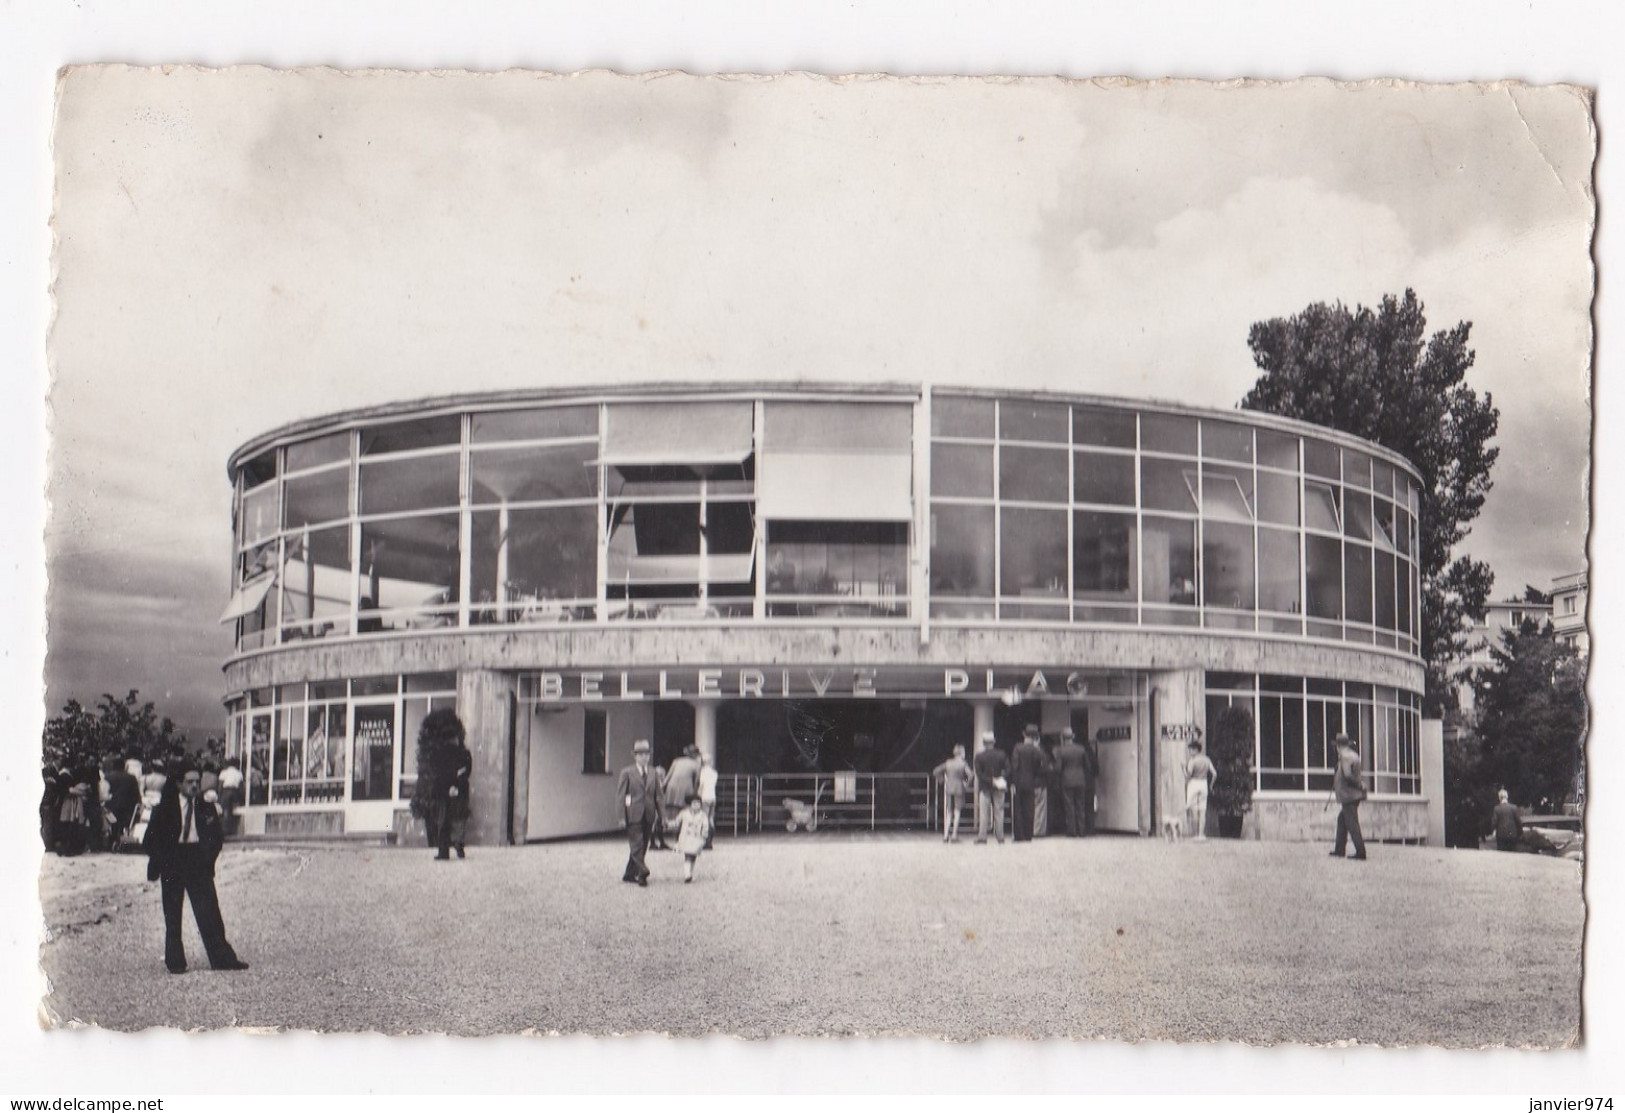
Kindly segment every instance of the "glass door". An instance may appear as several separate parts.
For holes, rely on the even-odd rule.
[[[354,702],[351,718],[352,755],[350,792],[351,806],[348,812],[347,829],[361,831],[386,831],[392,828],[395,805],[393,800],[399,720],[397,702],[392,699],[386,701]]]

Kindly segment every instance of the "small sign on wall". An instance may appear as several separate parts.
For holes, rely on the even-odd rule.
[[[838,771],[833,774],[833,783],[834,803],[855,803],[857,796],[857,775],[855,771]]]

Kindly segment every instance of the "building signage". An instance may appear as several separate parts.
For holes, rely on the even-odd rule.
[[[521,680],[521,698],[534,702],[581,702],[677,699],[846,699],[916,697],[992,697],[1011,703],[1048,697],[1125,699],[1132,696],[1132,679],[1122,675],[1090,674],[1071,667],[989,668],[948,668],[840,666],[790,667],[762,667],[564,670],[527,674]]]

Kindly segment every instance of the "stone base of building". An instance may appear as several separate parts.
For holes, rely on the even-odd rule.
[[[1243,837],[1266,841],[1313,842],[1332,842],[1335,838],[1338,808],[1335,802],[1328,806],[1324,800],[1305,800],[1297,797],[1273,799],[1264,794],[1256,794],[1244,827]],[[1427,844],[1429,828],[1428,801],[1420,797],[1401,799],[1369,799],[1360,806],[1360,821],[1363,835],[1368,842]]]

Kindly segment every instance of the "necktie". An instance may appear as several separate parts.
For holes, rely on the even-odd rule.
[[[186,805],[182,838],[182,843],[190,843],[192,839],[194,808],[194,802],[189,799]]]

